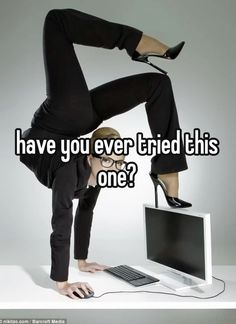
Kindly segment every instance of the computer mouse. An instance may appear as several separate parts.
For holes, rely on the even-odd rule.
[[[88,289],[89,294],[88,295],[80,288],[78,288],[80,292],[84,295],[84,298],[83,298],[75,291],[73,291],[73,294],[78,297],[82,299],[86,299],[90,298],[94,296],[94,292],[89,290]]]

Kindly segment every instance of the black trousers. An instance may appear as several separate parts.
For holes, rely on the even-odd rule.
[[[129,110],[144,102],[152,137],[156,138],[157,133],[162,134],[162,138],[171,140],[175,138],[176,130],[180,128],[171,82],[168,76],[158,73],[145,73],[133,75],[111,81],[93,89],[89,90],[73,47],[73,43],[82,45],[100,47],[111,49],[117,48],[126,50],[127,54],[131,57],[142,36],[142,31],[126,25],[111,22],[82,12],[74,9],[52,9],[47,13],[44,24],[43,37],[43,47],[46,78],[47,98],[35,113],[30,126],[40,127],[54,133],[78,137],[94,130],[105,120]],[[177,172],[188,168],[182,144],[182,154],[173,154],[154,156],[151,161],[151,171],[157,174]],[[136,122],[130,119],[130,123]]]

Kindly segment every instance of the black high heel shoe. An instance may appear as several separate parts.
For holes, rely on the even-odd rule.
[[[185,208],[190,207],[193,205],[176,197],[174,197],[168,196],[167,191],[167,190],[164,183],[154,174],[150,172],[149,174],[152,180],[154,185],[155,195],[155,206],[157,209],[158,205],[158,199],[157,190],[157,186],[160,185],[163,191],[167,202],[170,207],[177,208]]]
[[[148,57],[152,56],[167,59],[175,59],[179,54],[183,47],[185,43],[183,40],[182,42],[181,42],[175,46],[167,49],[167,51],[162,55],[150,52],[149,53],[141,54],[136,51],[133,53],[132,60],[141,62],[146,63],[150,65],[158,70],[164,74],[168,74],[167,73],[166,71],[151,63],[148,59]]]

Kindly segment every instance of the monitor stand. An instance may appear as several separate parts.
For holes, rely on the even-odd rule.
[[[188,288],[192,288],[206,285],[206,281],[199,279],[192,279],[188,277],[181,274],[179,274],[170,270],[168,270],[163,272],[157,273],[157,277],[160,281],[160,284],[173,290],[177,291],[182,290]]]

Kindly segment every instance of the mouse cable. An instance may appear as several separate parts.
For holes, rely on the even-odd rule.
[[[98,296],[94,296],[91,298],[100,298],[105,295],[107,294],[124,293],[138,293],[143,292],[147,293],[158,294],[171,295],[181,297],[189,297],[199,299],[208,299],[215,298],[220,295],[225,291],[225,287],[226,287],[225,281],[216,277],[213,276],[211,277],[217,280],[222,282],[223,284],[223,289],[217,294],[212,296],[206,297],[202,297],[190,295],[181,295],[173,293],[162,292],[150,291],[143,290],[135,291],[120,291],[106,292]]]

